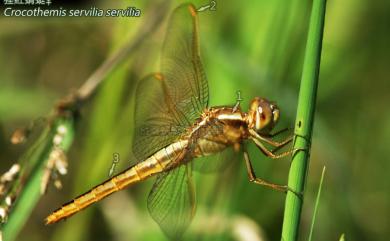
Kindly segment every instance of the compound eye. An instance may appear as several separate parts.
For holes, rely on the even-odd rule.
[[[264,112],[263,108],[260,106],[258,108],[259,117],[262,119],[260,120],[264,120],[266,117],[267,112]]]

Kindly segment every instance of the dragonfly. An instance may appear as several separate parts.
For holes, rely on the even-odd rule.
[[[267,157],[280,158],[291,154],[294,150],[281,152],[280,149],[292,141],[293,137],[289,136],[282,141],[275,141],[274,137],[287,129],[272,133],[280,117],[280,111],[277,105],[265,98],[254,97],[247,112],[242,111],[240,105],[230,106],[208,107],[209,91],[207,78],[200,57],[197,10],[192,4],[183,4],[175,9],[170,18],[162,48],[160,72],[149,75],[139,82],[136,91],[135,124],[135,134],[132,148],[137,161],[134,165],[76,198],[50,214],[46,219],[46,224],[52,224],[69,217],[115,192],[136,184],[153,176],[158,176],[147,199],[148,210],[152,217],[156,221],[167,236],[174,240],[180,239],[194,217],[196,205],[194,183],[192,179],[192,171],[206,167],[219,167],[225,164],[217,164],[220,160],[206,159],[202,162],[200,157],[206,157],[223,152],[228,149],[232,150],[236,153],[242,153],[249,179],[251,182],[281,191],[291,190],[286,186],[270,183],[256,176],[246,147],[247,141],[252,141]],[[273,151],[268,146],[273,146]]]

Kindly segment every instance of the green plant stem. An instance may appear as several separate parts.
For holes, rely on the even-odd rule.
[[[295,132],[294,149],[305,149],[302,151],[297,151],[293,156],[288,181],[288,186],[297,192],[302,194],[300,197],[292,192],[288,192],[286,197],[284,217],[282,231],[282,241],[293,241],[297,240],[301,213],[303,201],[303,194],[309,159],[310,144],[311,140],[313,126],[318,80],[321,52],[324,22],[326,5],[326,0],[314,0],[311,13],[308,36],[306,47],[303,69],[301,80],[296,120],[295,125]]]

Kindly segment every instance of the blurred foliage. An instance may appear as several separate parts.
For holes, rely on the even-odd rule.
[[[329,1],[326,18],[318,98],[310,167],[302,219],[301,241],[307,239],[322,166],[327,167],[313,240],[337,240],[343,232],[348,240],[386,240],[389,235],[390,184],[386,178],[390,165],[388,153],[390,130],[390,112],[386,111],[390,98],[388,92],[388,63],[390,35],[388,29],[389,2],[355,0]],[[60,191],[52,189],[41,200],[17,240],[167,240],[148,214],[146,207],[146,199],[153,181],[152,179],[106,199],[66,221],[52,226],[43,226],[43,220],[49,212],[107,178],[114,152],[119,152],[121,159],[117,171],[125,169],[134,160],[131,150],[133,127],[134,91],[137,81],[147,73],[157,71],[160,51],[166,25],[162,25],[127,61],[123,66],[112,73],[92,100],[82,109],[82,115],[69,156],[69,173],[64,179],[64,189]],[[0,160],[0,171],[7,170],[27,147],[10,145],[8,140],[13,130],[47,114],[55,101],[81,85],[89,75],[112,52],[120,47],[126,39],[135,37],[144,18],[139,18],[62,18],[56,19],[0,18]],[[278,127],[293,126],[310,10],[311,1],[264,0],[247,2],[217,1],[217,11],[200,13],[201,53],[210,86],[210,105],[234,104],[237,91],[241,90],[244,110],[253,96],[263,96],[276,101],[282,110],[282,120]],[[285,195],[249,183],[242,162],[238,161],[221,174],[196,175],[198,206],[197,214],[184,239],[189,240],[242,240],[242,231],[261,240],[278,240],[280,236]],[[287,160],[270,161],[253,148],[249,150],[258,176],[277,183],[286,183],[289,164]],[[154,2],[100,2],[96,5],[103,8],[122,8],[128,5],[135,6],[145,12]],[[208,1],[194,1],[195,6],[204,6]],[[169,4],[172,11],[181,1],[174,1]]]

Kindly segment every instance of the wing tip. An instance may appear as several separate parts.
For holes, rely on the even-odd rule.
[[[196,10],[194,6],[195,5],[189,4],[188,7],[190,14],[194,17],[197,15]]]

